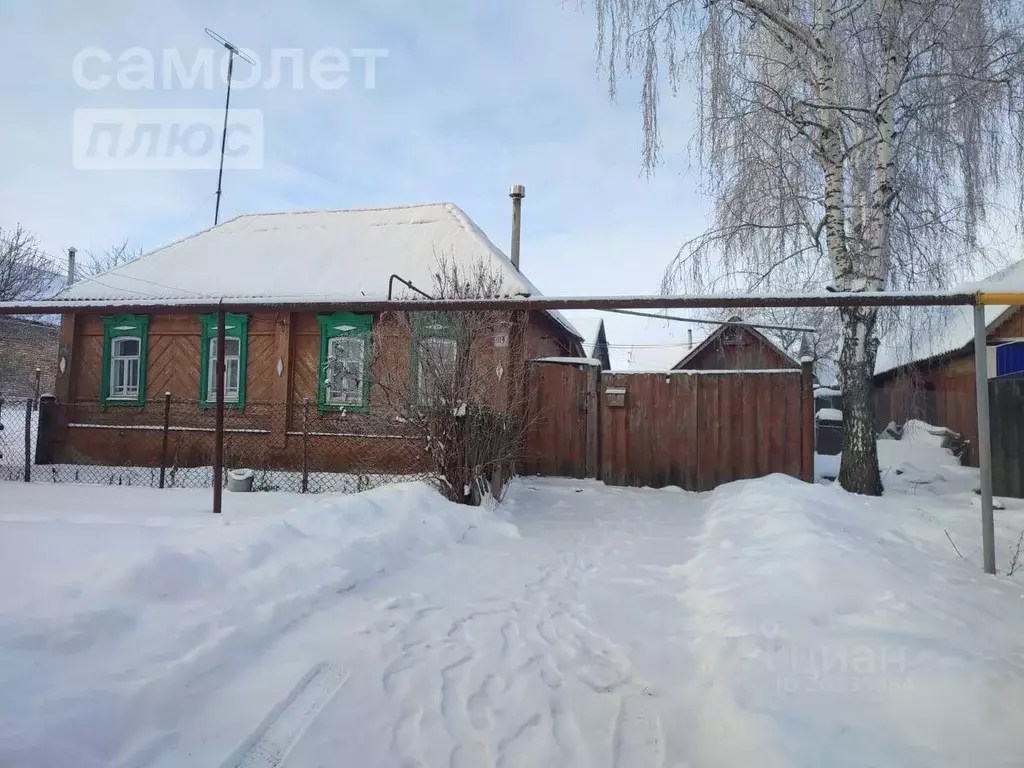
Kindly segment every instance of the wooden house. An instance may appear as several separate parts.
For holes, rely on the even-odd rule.
[[[176,437],[176,462],[191,466],[207,464],[216,357],[216,296],[258,305],[261,300],[275,299],[274,308],[227,316],[225,351],[227,425],[259,454],[250,461],[286,466],[300,461],[296,437],[302,432],[331,436],[330,455],[311,458],[324,471],[343,471],[371,455],[382,470],[399,470],[409,463],[400,410],[387,387],[398,384],[414,397],[430,397],[420,354],[426,349],[455,354],[444,317],[421,314],[288,311],[288,302],[325,296],[380,299],[409,298],[429,290],[440,259],[468,273],[479,265],[500,279],[502,295],[539,295],[536,288],[458,207],[447,203],[396,208],[244,215],[176,242],[66,290],[58,299],[121,302],[209,302],[210,312],[198,315],[65,312],[62,319],[56,392],[61,415],[54,451],[56,462],[153,466],[157,462],[165,392],[174,399],[176,423],[186,410],[194,427],[181,427]],[[579,336],[571,324],[557,312],[530,312],[519,344],[509,343],[510,327],[489,328],[487,349],[471,361],[494,407],[501,408],[507,371],[533,357],[583,355]]]
[[[776,369],[799,369],[801,365],[779,345],[758,329],[745,324],[737,316],[728,323],[719,326],[673,366],[673,370],[753,370]]]
[[[612,366],[610,361],[609,344],[604,319],[599,316],[573,316],[572,321],[574,326],[581,334],[583,341],[583,352],[585,357],[600,361],[602,370],[610,370]]]
[[[636,372],[655,372],[673,370],[753,370],[800,369],[800,364],[779,345],[758,329],[745,324],[737,317],[718,326],[709,334],[696,344],[691,341],[684,343],[675,341],[658,344],[635,344],[630,352],[629,369]]]
[[[879,354],[874,381],[876,392],[876,418],[879,429],[891,422],[901,424],[912,418],[954,430],[969,442],[963,463],[978,466],[976,442],[978,436],[973,317],[971,306],[934,309],[916,330],[916,339],[895,338],[884,340]],[[987,379],[991,382],[1024,375],[1024,315],[1020,306],[985,306],[987,344],[985,366]]]

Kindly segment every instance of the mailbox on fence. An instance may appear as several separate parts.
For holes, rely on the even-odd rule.
[[[610,387],[605,389],[605,405],[609,407],[624,407],[625,405],[626,388],[614,388]]]

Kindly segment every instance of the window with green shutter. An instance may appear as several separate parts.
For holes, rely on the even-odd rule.
[[[146,365],[149,317],[124,314],[103,318],[104,330],[101,392],[100,397],[102,405],[139,406],[145,403]]]
[[[249,318],[247,314],[225,314],[225,406],[241,410],[245,404],[248,335],[247,331]],[[216,407],[216,367],[219,352],[217,348],[217,314],[200,316],[201,332],[201,355],[199,400],[201,409]]]
[[[344,411],[367,412],[369,407],[370,369],[372,358],[372,315],[341,312],[328,315],[318,315],[321,336],[318,395],[318,407],[320,411]]]

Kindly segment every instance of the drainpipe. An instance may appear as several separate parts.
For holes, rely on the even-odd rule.
[[[520,272],[520,249],[522,212],[522,201],[526,194],[525,186],[521,185],[511,185],[509,195],[513,202],[513,215],[511,249],[511,261],[516,270]]]

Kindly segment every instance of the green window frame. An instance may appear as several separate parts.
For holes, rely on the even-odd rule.
[[[320,330],[320,357],[318,371],[318,412],[337,411],[364,413],[369,412],[370,372],[373,349],[373,314],[338,313],[318,315]],[[332,389],[331,383],[339,383],[338,390]],[[354,388],[350,386],[351,381],[356,383]]]
[[[104,331],[100,401],[101,407],[112,406],[138,407],[145,404],[149,316],[121,314],[103,318]]]
[[[410,379],[412,390],[410,399],[412,403],[422,406],[434,405],[425,394],[426,379],[421,364],[424,350],[429,345],[437,344],[436,351],[441,354],[443,349],[451,350],[454,356],[453,364],[457,359],[458,351],[458,335],[456,323],[450,313],[440,312],[415,313],[412,325],[413,331]]]
[[[233,355],[230,350],[227,358],[225,394],[225,407],[240,410],[244,409],[246,394],[248,331],[249,314],[225,314],[225,340],[237,340],[237,355]],[[215,381],[216,373],[211,362],[213,347],[216,343],[218,318],[217,314],[200,316],[201,333],[199,399],[200,409],[204,410],[216,407]],[[237,386],[231,386],[232,373],[236,370]]]

